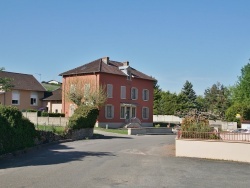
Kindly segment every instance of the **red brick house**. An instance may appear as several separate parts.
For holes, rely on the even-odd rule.
[[[0,71],[0,77],[5,78],[9,78],[12,80],[11,83],[13,86],[10,91],[4,92],[6,91],[1,90],[1,85],[0,88],[0,104],[5,105],[9,105],[17,107],[19,110],[36,109],[36,110],[42,107],[42,99],[44,96],[45,88],[37,81],[33,75],[27,74],[8,72],[4,71]]]
[[[136,117],[140,120],[142,126],[153,126],[153,88],[155,79],[129,66],[129,62],[120,62],[109,60],[109,57],[104,57],[60,74],[63,78],[63,89],[69,86],[71,80],[76,78],[84,83],[81,87],[86,89],[97,88],[101,85],[106,87],[107,99],[105,106],[101,108],[96,126],[104,127],[107,125],[112,128],[123,127],[127,123],[129,119]],[[67,116],[71,116],[76,107],[73,103],[66,99],[65,92],[62,93],[62,111]]]

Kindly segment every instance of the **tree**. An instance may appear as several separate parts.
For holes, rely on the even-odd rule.
[[[3,90],[5,92],[9,91],[13,86],[11,83],[12,79],[8,78],[0,77],[0,90]],[[3,71],[4,69],[5,68],[0,68],[0,71]]]
[[[207,88],[204,93],[205,105],[206,111],[212,114],[220,119],[224,119],[225,117],[225,113],[227,109],[230,105],[230,94],[229,89],[218,82],[217,84],[214,84],[210,87],[212,88]]]
[[[196,99],[197,97],[194,90],[193,91],[193,86],[191,82],[187,81],[186,81],[183,87],[181,92],[178,96],[178,105],[179,110],[184,111],[191,109],[192,109],[196,108],[197,104],[196,106]]]
[[[0,93],[3,92],[4,94],[3,93],[4,97],[4,106],[5,104],[5,92],[10,91],[12,87],[13,88],[14,87],[12,83],[11,84],[12,80],[13,79],[2,77],[0,77]],[[0,68],[0,72],[4,70],[4,68]]]
[[[158,86],[158,81],[156,80],[154,84],[154,97],[153,110],[153,114],[156,115],[162,115],[163,112],[162,107],[161,101],[161,97],[162,89],[161,91],[159,84]]]
[[[241,70],[241,76],[238,77],[238,80],[234,87],[232,89],[232,99],[234,103],[245,103],[250,104],[250,61],[248,64],[244,66]]]
[[[78,106],[84,105],[89,107],[98,109],[104,105],[107,99],[106,90],[105,92],[105,87],[101,86],[91,87],[90,86],[96,85],[91,80],[85,79],[76,78],[72,78],[66,86],[63,91],[65,94],[67,99],[72,102],[76,104]]]

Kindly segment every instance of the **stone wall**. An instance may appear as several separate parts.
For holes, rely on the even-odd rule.
[[[85,128],[87,129],[74,130],[70,130],[64,135],[58,135],[50,131],[43,131],[39,130],[38,133],[40,136],[40,138],[35,140],[36,145],[44,144],[46,143],[50,143],[58,141],[69,140],[80,140],[93,137],[93,128]]]

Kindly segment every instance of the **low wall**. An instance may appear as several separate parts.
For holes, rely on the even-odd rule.
[[[250,143],[244,142],[227,142],[215,141],[209,140],[211,141],[203,140],[198,140],[180,139],[176,139],[176,156],[183,157],[205,158],[210,159],[228,160],[233,161],[246,162],[250,162]]]
[[[172,129],[170,128],[156,128],[148,127],[146,128],[128,128],[128,135],[146,134],[170,134],[172,133]]]
[[[159,122],[174,123],[180,124],[182,122],[182,118],[177,117],[179,116],[167,115],[153,115],[153,121],[154,123]]]
[[[61,126],[65,126],[67,125],[69,120],[68,119],[67,117],[37,117],[37,113],[35,112],[23,112],[23,116],[27,118],[33,123],[36,125],[38,124],[41,125],[50,125]]]

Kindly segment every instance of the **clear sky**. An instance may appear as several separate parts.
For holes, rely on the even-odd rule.
[[[109,56],[111,60],[122,61],[129,61],[132,67],[157,79],[160,86],[163,90],[179,93],[187,79],[191,82],[197,94],[203,94],[205,89],[218,82],[227,86],[234,85],[240,73],[241,68],[248,63],[250,56],[250,0],[244,0],[70,0],[0,0],[0,67],[4,67],[6,71],[33,74],[38,80],[47,81],[53,79],[61,81],[60,73],[105,56]]]

